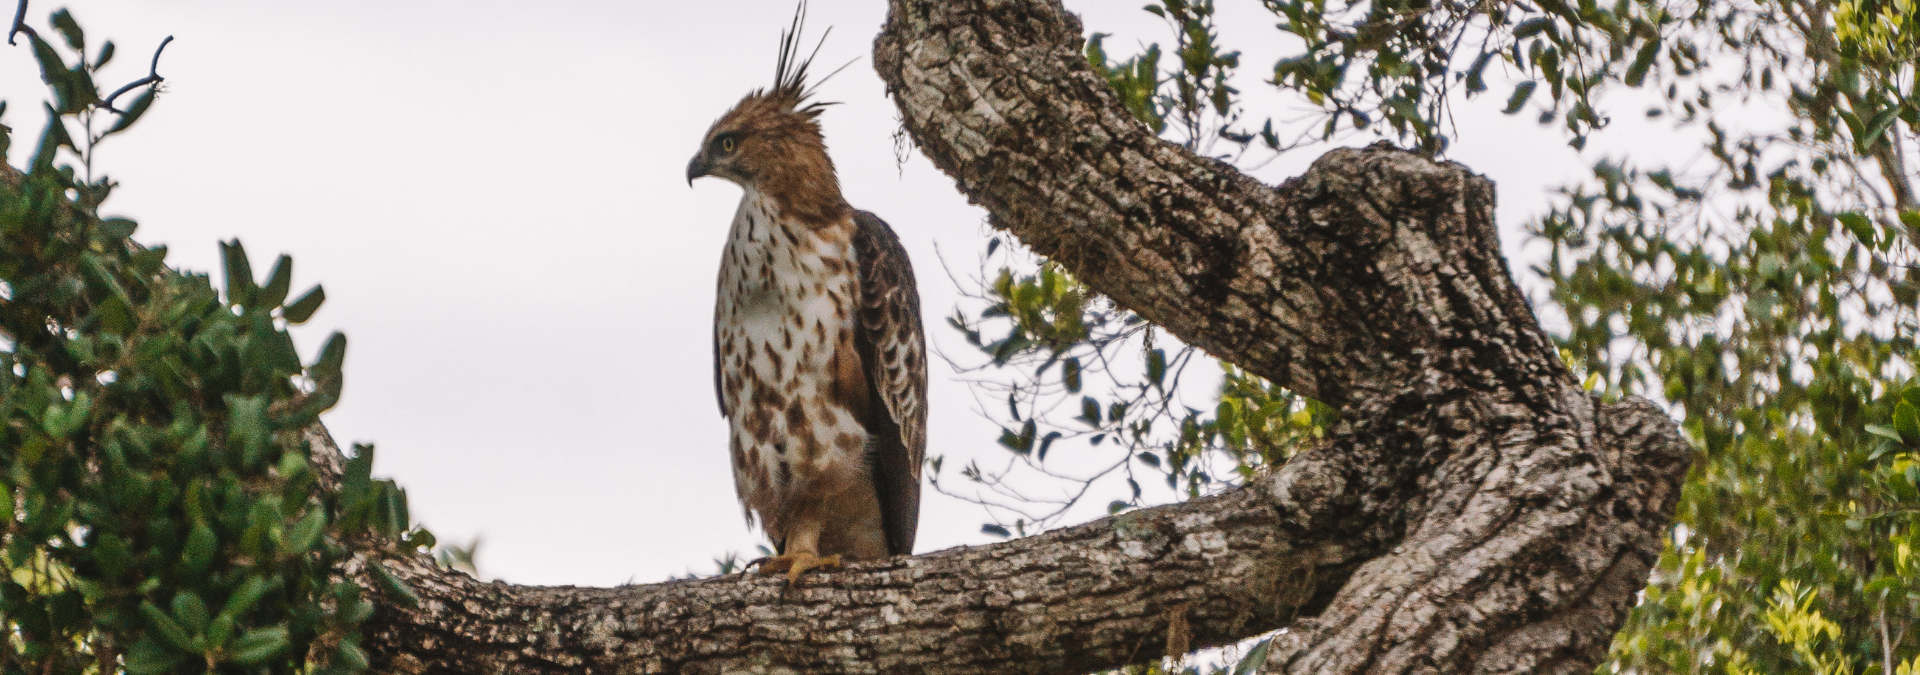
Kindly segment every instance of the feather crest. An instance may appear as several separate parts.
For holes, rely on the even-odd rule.
[[[789,28],[782,31],[776,67],[776,79],[770,94],[782,100],[788,110],[810,115],[817,114],[821,108],[837,104],[837,102],[808,102],[820,85],[854,62],[849,62],[815,82],[808,83],[808,70],[831,32],[831,26],[825,31],[812,49],[804,58],[800,56],[807,6],[806,0],[800,0],[796,8],[796,12]]]

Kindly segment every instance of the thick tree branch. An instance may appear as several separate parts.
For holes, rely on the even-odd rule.
[[[961,190],[1034,250],[1068,266],[1080,279],[1189,342],[1296,391],[1339,407],[1358,391],[1382,394],[1430,367],[1458,373],[1458,360],[1485,360],[1482,370],[1534,384],[1566,379],[1553,350],[1510,280],[1491,219],[1492,187],[1469,173],[1409,156],[1381,154],[1364,170],[1304,179],[1283,195],[1226,165],[1156,137],[1128,113],[1080,55],[1082,27],[1054,1],[946,2],[894,0],[887,28],[877,41],[875,61],[921,150],[956,179]],[[1405,218],[1429,211],[1438,201],[1450,209],[1431,229],[1402,227]],[[1362,190],[1371,198],[1326,203],[1324,196]]]
[[[1331,437],[1245,489],[1180,505],[1144,510],[1022,540],[858,565],[789,587],[778,577],[752,575],[605,590],[484,584],[415,556],[389,563],[424,599],[418,608],[390,607],[375,615],[371,645],[378,662],[397,672],[972,673],[1078,673],[1156,658],[1168,649],[1169,626],[1184,622],[1186,647],[1209,647],[1288,625],[1268,655],[1271,673],[1587,672],[1602,655],[1656,556],[1692,452],[1670,417],[1638,398],[1606,404],[1579,388],[1539,329],[1498,252],[1491,184],[1461,167],[1387,149],[1332,151],[1301,177],[1275,189],[1153,137],[1132,120],[1079,57],[1080,27],[1054,0],[895,0],[874,59],[920,148],[1003,226],[1101,292],[1218,356],[1342,408]]]
[[[622,588],[524,587],[478,581],[417,556],[387,563],[424,599],[419,609],[388,608],[377,615],[371,644],[392,672],[585,673],[1078,673],[1161,657],[1173,612],[1185,608],[1193,648],[1222,644],[1282,626],[1300,615],[1331,615],[1329,603],[1358,604],[1357,622],[1335,621],[1329,631],[1377,634],[1383,626],[1413,633],[1401,644],[1364,642],[1417,662],[1466,647],[1479,656],[1588,670],[1644,579],[1656,538],[1677,491],[1673,475],[1686,461],[1669,419],[1647,405],[1625,405],[1589,423],[1597,447],[1646,449],[1641,452],[1601,452],[1583,461],[1525,456],[1517,462],[1455,467],[1469,474],[1415,480],[1499,487],[1554,504],[1544,512],[1515,518],[1490,497],[1430,510],[1429,525],[1452,535],[1380,558],[1393,544],[1359,515],[1402,500],[1382,494],[1407,472],[1348,465],[1338,453],[1319,453],[1249,490],[1120,516],[996,546],[954,549],[811,577],[795,589],[776,576],[754,574]],[[1296,625],[1275,656],[1298,660],[1290,672],[1358,672],[1332,665],[1380,656],[1307,647],[1357,644],[1316,639],[1316,621]],[[1631,513],[1636,519],[1614,532],[1594,532],[1585,513]],[[1404,612],[1444,607],[1437,620],[1407,621]],[[1393,444],[1375,442],[1361,460],[1393,454]],[[1458,410],[1441,410],[1427,418],[1445,425]],[[1612,482],[1596,465],[1636,480]],[[1465,564],[1445,570],[1434,563],[1449,558]]]

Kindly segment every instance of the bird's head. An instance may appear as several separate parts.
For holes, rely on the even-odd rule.
[[[705,176],[719,177],[745,187],[771,191],[769,183],[798,182],[802,184],[825,182],[837,189],[832,163],[827,155],[818,116],[828,103],[809,101],[814,91],[807,81],[807,71],[813,57],[798,58],[797,49],[805,11],[803,2],[790,29],[783,32],[774,86],[748,94],[709,128],[696,155],[689,162],[686,174],[690,185],[693,179]],[[804,185],[818,190],[819,185]]]

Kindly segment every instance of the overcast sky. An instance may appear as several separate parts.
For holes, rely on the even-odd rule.
[[[522,583],[614,584],[711,569],[711,558],[728,550],[751,551],[761,538],[743,526],[711,384],[710,325],[718,254],[740,190],[717,179],[686,186],[683,170],[709,123],[751,89],[769,84],[780,30],[792,16],[790,0],[630,2],[80,0],[68,4],[96,46],[111,37],[120,48],[108,82],[137,79],[162,36],[176,36],[161,62],[167,92],[134,130],[102,147],[97,165],[122,183],[103,211],[137,219],[143,243],[170,245],[175,266],[217,271],[217,240],[240,237],[262,273],[282,251],[296,258],[295,290],[324,282],[329,301],[296,339],[309,356],[333,329],[350,336],[345,400],[325,418],[337,440],[378,443],[377,471],[408,488],[414,515],[447,541],[483,535],[483,574]],[[964,342],[944,324],[958,297],[937,256],[970,267],[987,239],[983,218],[924,157],[894,160],[895,109],[870,65],[870,47],[886,12],[882,0],[815,0],[809,26],[834,29],[818,60],[853,64],[820,89],[822,98],[843,102],[821,117],[848,201],[890,221],[914,258],[931,342],[963,354]],[[1498,114],[1503,94],[1463,107],[1452,157],[1498,182],[1503,240],[1510,255],[1522,253],[1521,222],[1546,206],[1548,189],[1578,177],[1605,146],[1577,156],[1556,132]],[[977,415],[967,389],[934,360],[929,454],[998,457],[994,426]],[[45,94],[28,49],[0,51],[0,93],[8,102],[16,166],[33,150]],[[1242,89],[1258,93],[1262,74],[1287,48],[1255,1],[1219,0],[1230,45],[1247,51]],[[1169,37],[1138,0],[1067,2],[1092,32],[1112,33],[1111,54]],[[979,508],[931,493],[923,503],[918,551],[984,541]],[[1258,173],[1271,183],[1298,173],[1318,150],[1276,160]],[[28,16],[39,27],[59,4],[36,0]]]

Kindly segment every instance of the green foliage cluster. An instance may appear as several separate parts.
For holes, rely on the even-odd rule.
[[[1206,154],[1214,154],[1218,140],[1239,148],[1228,157],[1241,159],[1257,137],[1269,151],[1280,151],[1286,147],[1268,119],[1257,133],[1240,128],[1242,110],[1236,103],[1239,91],[1226,82],[1240,64],[1240,52],[1222,50],[1214,23],[1215,7],[1213,0],[1168,0],[1146,6],[1146,10],[1165,20],[1175,37],[1174,65],[1164,74],[1160,65],[1162,51],[1156,42],[1142,53],[1115,64],[1106,53],[1105,40],[1109,34],[1091,34],[1084,52],[1091,67],[1105,78],[1130,112],[1158,134],[1172,133],[1186,148]]]
[[[1682,497],[1676,533],[1644,598],[1616,646],[1614,670],[1698,673],[1818,672],[1906,674],[1920,666],[1916,618],[1920,611],[1920,381],[1913,380],[1916,281],[1904,227],[1876,224],[1860,213],[1827,214],[1789,176],[1774,175],[1765,205],[1743,232],[1691,232],[1640,212],[1652,200],[1622,186],[1608,199],[1580,199],[1540,223],[1557,258],[1544,269],[1574,326],[1565,342],[1573,363],[1585,365],[1592,386],[1610,393],[1652,392],[1677,406],[1702,455]]]
[[[1645,119],[1698,141],[1700,162],[1599,158],[1589,179],[1565,188],[1557,204],[1528,227],[1550,252],[1534,270],[1552,289],[1545,315],[1564,314],[1563,354],[1593,389],[1611,397],[1634,393],[1667,403],[1699,450],[1665,554],[1601,673],[1767,673],[1914,675],[1920,667],[1920,358],[1920,202],[1913,182],[1920,177],[1920,44],[1914,0],[1542,0],[1536,3],[1262,0],[1301,50],[1275,64],[1270,83],[1318,110],[1304,136],[1334,142],[1345,131],[1369,131],[1436,155],[1447,150],[1451,107],[1507,81],[1505,113],[1537,112],[1539,124],[1559,124],[1575,149],[1612,127],[1619,100],[1645,102]],[[1040,422],[1013,435],[1043,438],[1078,421],[1049,418],[1049,411],[1077,412],[1060,376],[1038,367],[1097,350],[1100,363],[1145,365],[1108,371],[1110,392],[1158,391],[1163,378],[1196,361],[1070,278],[1048,283],[1045,268],[1036,277],[1009,270],[980,294],[989,311],[955,318],[995,366],[1017,372],[1010,413]],[[1133,464],[1163,466],[1175,447],[1221,465],[1176,494],[1196,494],[1282,460],[1329,418],[1311,404],[1229,368],[1216,406],[1143,405],[1129,409],[1130,454]],[[1218,59],[1202,70],[1158,65],[1159,46],[1117,65],[1096,38],[1087,55],[1143,123],[1195,148],[1164,122],[1182,115],[1210,117],[1202,126],[1224,130],[1243,115],[1226,83],[1237,63]],[[1210,36],[1211,6],[1162,1],[1147,10],[1176,19],[1173,39],[1184,48],[1200,28],[1209,54],[1223,50]],[[1218,82],[1226,105],[1179,95]],[[1085,335],[1048,333],[1082,311]],[[1140,457],[1141,443],[1158,444],[1157,457]],[[1240,432],[1244,409],[1263,411]]]
[[[361,446],[337,476],[314,458],[318,416],[339,401],[346,339],[335,333],[312,363],[301,364],[287,328],[307,320],[325,299],[319,286],[290,300],[293,261],[282,255],[260,282],[238,241],[223,245],[226,283],[217,290],[206,275],[177,272],[165,265],[166,249],[133,243],[134,221],[97,214],[115,184],[89,174],[97,145],[134,124],[155,98],[152,84],[122,111],[106,105],[93,81],[115,53],[110,42],[88,59],[85,34],[63,10],[51,20],[75,63],[30,29],[24,31],[53,95],[45,131],[25,173],[5,168],[0,183],[0,490],[0,673],[352,673],[367,668],[357,628],[374,610],[374,599],[338,573],[357,552],[431,546],[430,534],[409,527],[404,493],[390,483],[371,479],[372,448]],[[370,575],[401,602],[412,593],[370,558]]]

